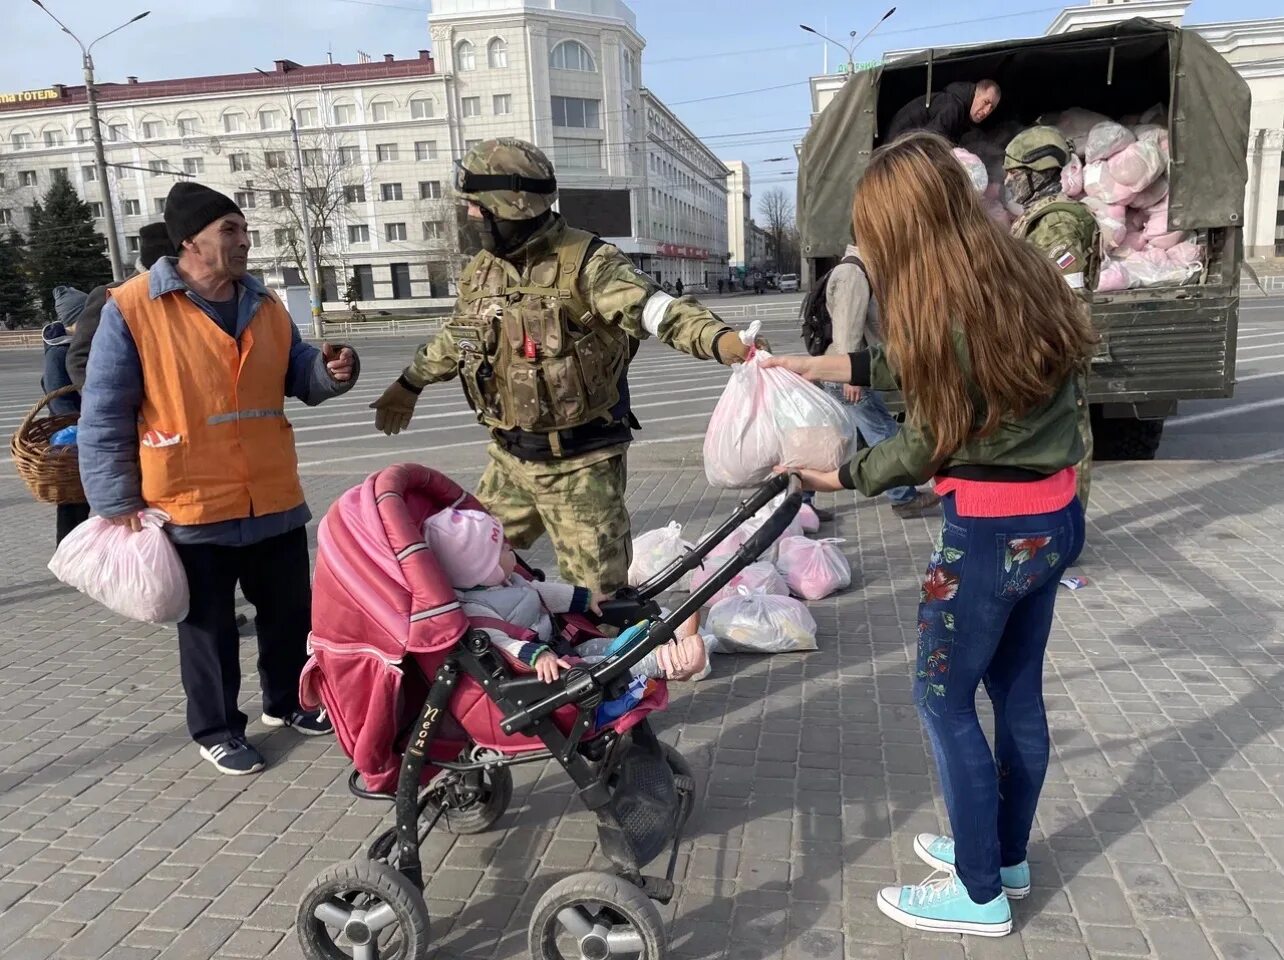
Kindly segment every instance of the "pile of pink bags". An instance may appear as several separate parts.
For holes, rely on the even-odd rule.
[[[837,539],[810,540],[805,537],[791,537],[781,541],[777,565],[791,593],[805,600],[820,600],[850,586],[851,581],[850,565],[839,547],[842,541]]]

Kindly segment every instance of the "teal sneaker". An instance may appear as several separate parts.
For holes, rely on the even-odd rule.
[[[916,836],[914,842],[914,850],[917,856],[929,865],[941,870],[953,872],[955,868],[955,845],[952,838],[924,833]],[[1010,900],[1023,899],[1029,895],[1031,887],[1031,877],[1028,862],[1023,862],[1017,865],[1001,868],[1000,875],[1003,891]]]
[[[882,888],[877,897],[877,906],[884,915],[908,927],[921,930],[995,937],[1007,935],[1012,929],[1011,912],[1007,897],[1002,893],[986,904],[974,903],[953,872],[939,871],[918,885]]]

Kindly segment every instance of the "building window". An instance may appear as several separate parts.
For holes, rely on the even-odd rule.
[[[319,112],[316,107],[309,106],[298,108],[296,112],[297,126],[304,128],[314,128],[319,126]]]
[[[241,113],[228,113],[223,116],[223,125],[225,132],[230,133],[242,132],[246,129],[247,123],[247,118],[245,114]]]
[[[467,71],[472,71],[476,69],[476,64],[475,49],[472,43],[468,41],[462,41],[457,45],[456,50],[457,69],[462,72]]]
[[[185,158],[183,161],[184,172],[190,175],[198,175],[204,173],[205,167],[203,158]]]
[[[577,41],[569,40],[557,45],[550,54],[550,64],[553,69],[557,69],[584,72],[595,72],[596,68],[592,56],[587,48]]]
[[[432,100],[428,98],[417,98],[410,101],[410,109],[412,119],[431,119],[434,115],[434,109]]]
[[[179,135],[184,138],[197,136],[200,132],[199,118],[182,118],[177,121]]]
[[[92,138],[92,129],[87,126],[77,127],[75,134],[77,144],[86,144],[91,142]]]
[[[127,199],[123,201],[123,208],[125,216],[137,216],[141,215],[141,201],[137,199]]]
[[[20,171],[18,175],[18,185],[21,187],[33,187],[37,186],[38,180],[36,171]]]
[[[554,138],[554,166],[578,169],[602,169],[602,141],[561,138]]]
[[[480,97],[463,97],[461,101],[462,116],[466,118],[480,116],[481,112],[480,105]]]
[[[406,223],[390,223],[386,225],[386,239],[389,241],[405,241],[407,238]]]
[[[148,140],[158,139],[164,136],[164,125],[163,121],[155,120],[150,121],[145,121],[142,125],[142,133],[143,139]]]
[[[371,114],[373,122],[379,123],[388,122],[392,117],[392,103],[386,102],[377,102],[371,105]]]
[[[265,151],[265,164],[268,169],[281,169],[287,166],[286,152],[282,151]]]
[[[344,201],[346,204],[363,203],[366,201],[366,195],[364,185],[350,185],[343,188]]]
[[[150,160],[148,164],[152,177],[159,177],[165,175],[167,166],[166,162],[162,160]]]
[[[260,111],[258,115],[260,130],[266,131],[273,130],[282,129],[283,125],[283,115],[280,111],[273,109],[265,109]]]
[[[634,87],[635,77],[635,59],[632,51],[627,49],[623,52],[622,63],[622,72],[625,89],[631,89]]]
[[[373,276],[373,267],[369,265],[356,265],[353,270],[353,283],[356,288],[359,300],[368,301],[375,299]]]
[[[294,228],[281,228],[274,231],[274,242],[277,247],[283,247],[294,242],[296,235]]]
[[[360,148],[355,146],[341,146],[338,152],[339,162],[341,166],[354,166],[360,164],[361,161]]]
[[[0,208],[0,225],[13,225],[13,214],[11,210],[7,208]]]
[[[394,263],[390,265],[393,299],[406,299],[411,297],[411,289],[408,263]]]
[[[469,139],[465,141],[465,153],[480,145],[484,141],[481,139]]]
[[[415,157],[417,161],[429,161],[438,159],[438,144],[434,141],[420,141],[415,143]]]
[[[337,125],[350,125],[357,123],[357,113],[355,104],[336,104],[333,108],[334,123]]]
[[[431,220],[422,222],[424,240],[441,240],[445,235],[445,221],[437,220]]]
[[[158,197],[154,198],[153,205],[154,213],[156,216],[163,217],[165,210],[165,197]]]
[[[306,167],[321,167],[323,160],[323,151],[319,148],[310,148],[302,151],[303,165]]]
[[[128,126],[125,124],[110,124],[108,127],[108,140],[111,142],[122,142],[128,139]]]
[[[88,205],[90,209],[91,215],[94,219],[101,219],[103,216],[103,204],[100,202],[90,202]]]
[[[284,190],[269,190],[270,200],[270,206],[275,209],[289,207],[291,206],[291,199],[288,191]]]
[[[334,240],[332,227],[325,226],[319,229],[313,228],[313,241],[316,246],[324,246],[332,245]]]
[[[97,181],[97,170],[96,165],[88,165],[82,166],[82,180],[87,183]]]
[[[600,101],[590,99],[554,96],[552,102],[553,126],[588,129],[600,129]]]
[[[126,236],[126,252],[132,255],[137,255],[140,250],[140,238],[136,235],[131,236]]]
[[[403,199],[403,191],[401,183],[383,183],[380,188],[382,201],[399,201]]]
[[[326,201],[328,194],[327,187],[308,187],[306,191],[307,200],[315,207],[321,207]]]
[[[491,69],[504,69],[508,67],[508,55],[506,42],[501,38],[493,38],[488,45],[488,64]]]
[[[56,168],[51,168],[50,171],[51,179],[55,181],[59,179],[69,179],[69,172],[67,167],[58,167]]]
[[[512,113],[512,99],[510,94],[493,95],[493,113],[496,115],[508,115]]]
[[[248,233],[248,237],[251,247],[257,247],[261,245],[261,235],[259,230],[250,230]]]
[[[398,146],[395,144],[380,144],[376,146],[376,154],[378,162],[394,162],[398,160],[399,156]]]
[[[348,239],[350,243],[368,243],[370,238],[368,225],[364,224],[348,225]]]
[[[442,193],[440,181],[422,181],[419,183],[420,199],[441,199]]]
[[[45,147],[57,147],[64,145],[64,133],[60,130],[49,130],[44,132],[43,139]]]
[[[20,151],[30,149],[33,143],[32,135],[28,133],[20,133],[16,132],[11,134],[11,146],[14,151]]]
[[[256,196],[254,191],[239,191],[234,194],[234,201],[241,209],[254,209],[256,206]]]
[[[243,153],[229,154],[229,164],[231,172],[243,172],[251,170],[250,155]]]

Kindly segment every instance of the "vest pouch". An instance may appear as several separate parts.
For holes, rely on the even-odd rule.
[[[623,345],[598,329],[577,340],[575,344],[576,361],[585,394],[586,418],[599,416],[607,412],[619,399],[619,381],[626,353]]]
[[[520,315],[520,322],[525,334],[530,336],[535,343],[541,357],[561,356],[565,345],[565,334],[560,301],[555,297],[530,297],[509,308]],[[519,339],[514,348],[520,353],[525,339]]]
[[[480,353],[467,352],[460,355],[460,377],[467,400],[474,411],[483,422],[491,421],[498,422],[503,420],[499,393],[493,367]]]
[[[544,429],[565,429],[583,424],[589,419],[591,406],[577,357],[573,355],[561,357],[550,357],[541,363],[545,379],[551,411],[551,421]]]
[[[547,403],[542,401],[540,380],[541,364],[514,357],[509,364],[506,388],[507,398],[505,418],[510,424],[524,430],[548,429],[546,422]]]
[[[195,477],[191,470],[198,465],[190,463],[190,442],[188,437],[179,433],[160,430],[149,430],[140,434],[139,453],[139,464],[142,481],[142,498],[149,505],[159,504],[169,508],[175,505],[196,503],[198,490],[201,484],[215,478],[219,468],[212,463],[202,463]],[[207,472],[206,467],[215,468]]]

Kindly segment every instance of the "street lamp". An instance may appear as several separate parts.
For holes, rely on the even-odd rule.
[[[309,288],[313,335],[320,340],[324,335],[322,316],[321,282],[318,267],[318,259],[310,226],[308,207],[309,196],[304,179],[301,147],[298,132],[292,91],[287,74],[284,82],[290,115],[290,125],[295,157],[295,168],[300,198],[300,219],[304,234],[305,247],[309,277]],[[275,76],[255,66],[256,72],[265,77]]]
[[[859,40],[855,40],[856,34],[855,30],[850,31],[849,36],[854,42],[845,45],[833,39],[805,24],[799,24],[800,28],[819,37],[824,40],[837,46],[847,54],[847,72],[850,77],[855,71],[853,59],[854,52],[878,27],[895,13],[896,7],[891,7]]]
[[[87,46],[39,0],[31,1],[58,24],[62,31],[72,37],[81,48],[88,109],[91,125],[91,134],[95,156],[96,174],[99,182],[106,226],[109,256],[114,280],[120,281],[125,278],[118,238],[115,216],[111,198],[94,84],[94,67],[91,52],[96,43],[129,25],[147,17],[151,11],[144,11],[94,40]]]

